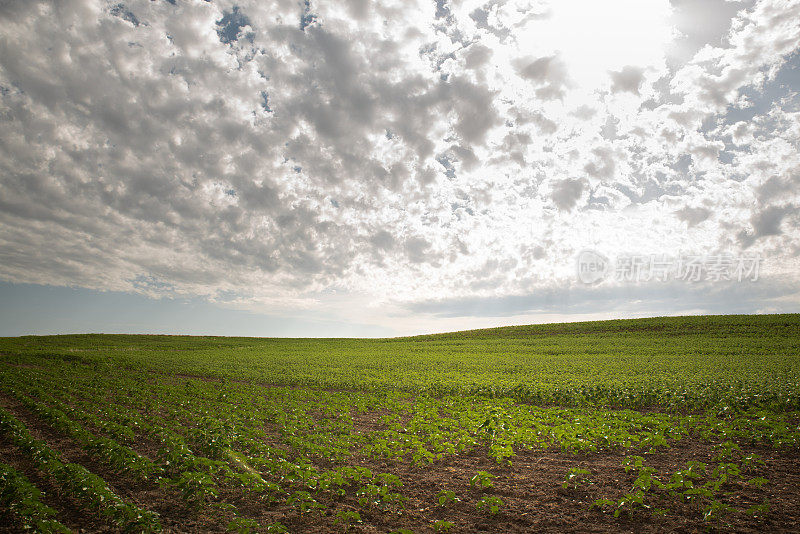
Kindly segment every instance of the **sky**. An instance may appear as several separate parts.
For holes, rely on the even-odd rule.
[[[800,312],[800,0],[452,0],[400,1],[0,0],[0,335],[94,332],[171,333],[268,336],[392,336],[516,324],[687,314]]]

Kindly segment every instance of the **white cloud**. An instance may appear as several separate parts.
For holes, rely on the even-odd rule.
[[[334,315],[371,302],[401,315],[415,309],[412,303],[440,299],[514,298],[541,291],[571,292],[574,253],[586,247],[654,253],[749,250],[769,255],[766,272],[779,277],[798,272],[799,89],[783,76],[800,40],[800,2],[783,0],[708,5],[688,0],[677,2],[500,1],[335,3],[179,1],[5,2],[0,9],[0,272],[2,280],[164,294],[198,295],[239,307],[320,310]],[[364,320],[393,322],[373,309]],[[692,14],[714,21],[699,27]]]

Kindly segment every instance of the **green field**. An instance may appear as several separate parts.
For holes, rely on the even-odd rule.
[[[536,530],[661,531],[670,529],[793,530],[800,515],[800,315],[678,317],[511,327],[392,339],[293,339],[110,335],[82,335],[0,338],[0,497],[8,531],[69,529],[90,531],[389,532],[500,532]]]

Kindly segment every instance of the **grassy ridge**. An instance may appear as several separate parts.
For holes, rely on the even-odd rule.
[[[11,338],[0,338],[0,352],[7,361],[22,363],[73,362],[78,365],[120,367],[279,384],[373,390],[386,388],[438,394],[477,393],[493,396],[506,395],[529,402],[581,405],[593,403],[628,406],[685,404],[705,407],[723,402],[776,404],[781,410],[800,404],[800,314],[778,315],[677,317],[520,326],[391,339],[303,339],[109,335],[102,334]]]
[[[618,334],[622,335],[652,333],[662,335],[689,335],[693,334],[731,336],[740,335],[748,337],[779,336],[798,337],[800,329],[800,314],[773,314],[769,315],[713,315],[662,317],[611,320],[512,326],[481,329],[409,337],[395,339],[411,339],[420,341],[454,339],[483,339],[496,337],[517,339],[536,336]]]

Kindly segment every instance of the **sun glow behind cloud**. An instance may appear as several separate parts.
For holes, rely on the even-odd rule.
[[[570,80],[580,88],[590,92],[597,89],[607,82],[609,71],[618,71],[627,66],[660,69],[663,65],[667,47],[676,33],[670,23],[672,9],[668,0],[558,0],[550,6],[549,16],[533,17],[520,30],[517,39],[521,53],[541,55],[543,51],[560,55],[568,69]]]

